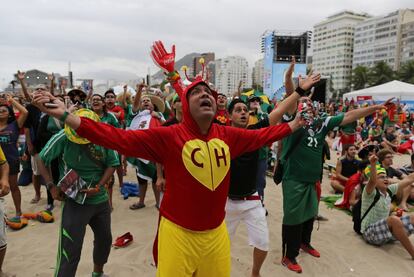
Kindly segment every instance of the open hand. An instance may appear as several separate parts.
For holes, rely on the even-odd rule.
[[[301,75],[300,74],[298,78],[299,82],[299,87],[303,89],[303,90],[307,90],[309,89],[315,84],[320,81],[321,77],[321,73],[313,74],[312,71],[307,75],[307,78],[305,79],[301,77]]]
[[[286,72],[286,77],[291,78],[294,71],[295,63],[295,56],[292,56],[292,59],[290,64]]]
[[[17,77],[20,81],[24,80],[25,76],[25,72],[23,72],[17,71]]]
[[[151,56],[155,64],[167,72],[172,72],[176,69],[174,69],[175,61],[175,45],[172,46],[172,50],[171,53],[167,53],[163,44],[161,41],[155,41],[152,46],[151,49]]]

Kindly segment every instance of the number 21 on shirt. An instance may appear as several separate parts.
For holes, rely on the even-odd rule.
[[[307,142],[308,140],[307,146],[310,147],[317,148],[318,144],[318,142],[316,138],[314,137],[307,137]]]

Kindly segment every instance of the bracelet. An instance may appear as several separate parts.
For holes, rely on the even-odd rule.
[[[306,95],[306,91],[299,86],[294,90],[302,97]]]
[[[69,114],[66,110],[61,117],[58,119],[62,122],[65,122]]]
[[[177,81],[180,77],[180,76],[177,71],[171,71],[173,72],[169,72],[167,75],[167,79],[170,81],[174,81],[173,82]]]

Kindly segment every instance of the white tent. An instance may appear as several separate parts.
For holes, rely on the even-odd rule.
[[[414,101],[414,85],[412,84],[394,80],[384,84],[368,88],[350,92],[343,95],[343,99],[353,99],[357,100],[358,97],[371,97],[375,101],[384,101],[392,97],[394,97],[403,101],[411,102]]]

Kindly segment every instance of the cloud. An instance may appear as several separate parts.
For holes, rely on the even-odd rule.
[[[316,0],[311,2],[303,0],[284,2],[268,0],[254,1],[221,0],[201,1],[177,0],[173,1],[161,0],[154,1],[146,0],[124,0],[112,1],[106,0],[72,1],[54,0],[34,0],[30,1],[2,1],[2,15],[0,19],[0,88],[12,78],[12,74],[18,69],[29,69],[36,68],[50,72],[54,71],[65,75],[70,60],[75,74],[89,76],[112,71],[128,73],[139,76],[146,75],[149,67],[153,73],[157,70],[149,56],[149,48],[154,40],[163,40],[169,48],[174,43],[177,47],[177,58],[191,52],[215,52],[217,58],[233,55],[246,56],[251,66],[260,55],[260,36],[268,29],[291,30],[312,30],[314,25],[332,14],[345,9],[379,15],[412,5],[411,1],[386,1],[380,5],[374,0],[359,1],[355,0],[342,1]]]

